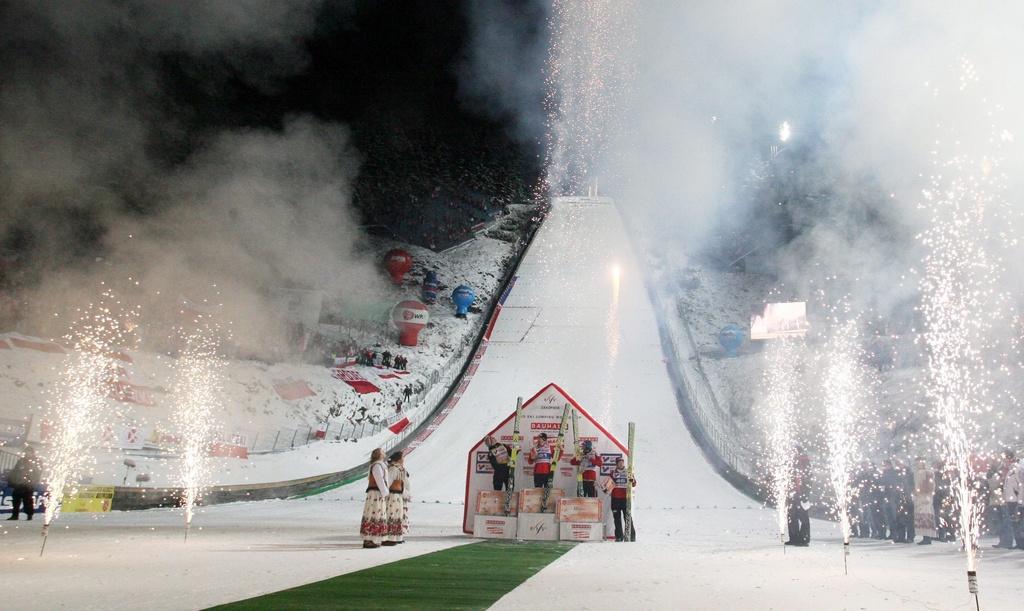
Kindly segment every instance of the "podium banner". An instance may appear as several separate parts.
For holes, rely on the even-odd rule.
[[[519,492],[519,511],[522,513],[554,513],[559,501],[565,496],[565,491],[558,488],[554,488],[550,490],[547,501],[547,505],[542,507],[544,492],[544,488],[528,488]]]
[[[564,498],[559,500],[557,507],[557,517],[560,522],[602,522],[602,505],[600,500],[596,498]]]
[[[478,493],[476,508],[476,514],[484,516],[504,516],[505,491],[483,490]],[[509,507],[510,515],[517,515],[519,493],[514,491]]]

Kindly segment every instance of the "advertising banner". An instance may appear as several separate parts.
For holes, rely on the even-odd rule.
[[[553,488],[548,495],[547,504],[544,505],[544,488],[528,488],[519,491],[519,511],[522,513],[554,513],[559,501],[566,495],[565,491],[560,488]]]
[[[504,516],[505,491],[482,490],[477,494],[476,514],[486,516]],[[519,492],[514,492],[512,496],[509,509],[512,516],[517,515],[518,505]]]
[[[481,516],[476,523],[473,535],[478,538],[512,539],[517,537],[518,520],[516,516]]]
[[[559,500],[557,507],[557,517],[560,522],[602,522],[602,505],[600,499],[596,498],[564,498]]]
[[[516,489],[522,495],[519,501],[520,512],[524,512],[523,503],[532,511],[539,511],[542,491],[530,492],[534,488],[533,469],[527,459],[527,454],[541,433],[547,432],[551,447],[555,443],[565,404],[579,414],[579,441],[589,440],[603,459],[602,477],[610,473],[617,459],[627,455],[627,449],[570,396],[556,384],[550,383],[523,404],[520,426],[520,454],[514,475]],[[511,446],[513,433],[515,397],[509,397],[509,417],[474,442],[468,452],[464,519],[463,530],[468,534],[473,533],[479,491],[493,490],[493,471],[487,459],[488,451],[486,436],[493,435],[501,443]],[[553,489],[548,505],[553,508],[558,498],[575,498],[577,490],[576,469],[571,463],[575,441],[571,426],[566,432],[563,452],[553,476]],[[606,495],[598,499],[601,506],[600,517],[610,516],[610,500]]]
[[[754,312],[751,319],[750,340],[762,340],[786,337],[796,337],[805,335],[809,329],[809,325],[806,314],[806,302],[784,302],[782,303],[769,303]]]
[[[297,380],[289,379],[274,380],[273,386],[275,391],[282,400],[297,400],[309,397],[317,396],[315,391],[311,389],[306,381],[301,379]]]
[[[74,513],[78,512],[103,513],[110,511],[114,490],[114,486],[82,486],[72,495],[63,495],[60,511]]]
[[[364,378],[358,371],[338,368],[332,368],[331,373],[332,377],[343,381],[354,389],[358,394],[368,394],[380,392],[379,388]]]

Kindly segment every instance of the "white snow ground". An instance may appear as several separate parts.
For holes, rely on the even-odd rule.
[[[950,544],[925,547],[854,542],[850,576],[843,576],[841,544],[830,523],[814,523],[812,547],[783,551],[776,538],[774,515],[731,489],[705,462],[684,427],[665,374],[654,321],[638,267],[614,208],[606,204],[557,202],[526,256],[479,370],[461,400],[442,425],[409,458],[414,504],[410,544],[390,549],[360,550],[356,531],[365,483],[357,483],[313,499],[205,507],[188,544],[181,543],[180,513],[168,510],[98,516],[62,515],[43,559],[38,558],[38,530],[22,522],[0,534],[0,585],[9,608],[194,608],[285,588],[417,553],[471,540],[460,536],[466,446],[512,410],[516,395],[528,396],[550,381],[557,382],[614,434],[624,437],[628,420],[638,424],[636,520],[640,542],[633,544],[582,544],[499,601],[498,608],[545,605],[568,608],[797,609],[973,609],[967,594],[962,557]],[[983,609],[1020,609],[1021,553],[988,554],[980,568]],[[618,293],[613,268],[620,268]]]
[[[374,424],[396,416],[395,406],[405,386],[425,385],[432,375],[462,365],[458,347],[471,341],[479,331],[482,315],[471,313],[467,319],[455,318],[450,296],[453,287],[466,283],[477,292],[477,306],[487,311],[516,247],[508,242],[481,235],[441,254],[419,247],[378,240],[376,247],[381,255],[393,246],[402,246],[414,256],[415,265],[402,286],[388,286],[383,304],[419,297],[423,270],[435,270],[446,287],[430,310],[431,326],[421,331],[417,348],[398,347],[396,330],[392,329],[383,337],[362,333],[374,339],[361,347],[402,354],[410,360],[410,374],[397,379],[379,377],[393,372],[363,365],[349,367],[380,388],[380,393],[361,395],[333,376],[327,366],[298,363],[275,363],[230,359],[224,372],[223,407],[216,416],[217,427],[225,439],[238,438],[240,444],[266,452],[276,445],[278,453],[250,454],[249,459],[211,458],[213,484],[225,485],[281,481],[341,470],[360,463],[374,445],[384,443],[392,434],[384,429],[369,439],[305,445],[308,433],[329,426],[327,438],[332,440],[344,426],[350,437],[355,426],[372,432]],[[16,333],[0,333],[0,418],[18,420],[33,419],[29,439],[39,441],[47,397],[59,380],[68,355],[9,346],[11,337],[48,345],[48,340]],[[133,361],[123,365],[129,382],[150,389],[151,406],[107,400],[105,422],[116,439],[129,428],[140,430],[139,441],[160,432],[176,434],[171,416],[175,404],[169,392],[174,374],[173,359],[143,349],[124,351]],[[120,485],[125,474],[119,440],[98,441],[89,480],[98,485]],[[138,468],[131,476],[145,472],[149,477],[148,486],[177,486],[180,468],[177,459],[129,451]],[[293,400],[282,399],[274,390],[275,383],[289,380],[306,382],[317,395]],[[435,404],[416,405],[414,397],[404,405],[402,415],[411,417]],[[158,446],[173,453],[175,445],[154,441],[146,447]],[[342,412],[336,417],[328,417],[332,406]],[[284,451],[297,438],[296,450]]]

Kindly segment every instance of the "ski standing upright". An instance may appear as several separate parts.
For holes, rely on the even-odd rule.
[[[626,495],[626,510],[623,517],[623,525],[624,537],[626,541],[635,541],[635,536],[633,531],[632,508],[632,484],[634,476],[635,423],[629,421],[628,428],[628,439],[627,446],[628,450],[627,465],[627,473],[628,477]]]
[[[583,484],[582,461],[578,416],[578,412],[574,408],[571,412],[572,420],[572,425],[574,441],[574,458],[578,461],[576,469],[577,491],[576,490],[577,497],[584,497],[585,493]]]
[[[520,419],[523,401],[522,397],[518,397],[514,420],[514,424],[512,442],[512,447],[508,464],[509,474],[505,489],[504,510],[505,515],[509,517],[511,510],[511,502],[513,497],[515,486],[515,481],[516,465],[520,447]]]

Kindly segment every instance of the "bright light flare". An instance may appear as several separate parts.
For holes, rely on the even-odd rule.
[[[779,141],[784,143],[788,141],[792,134],[791,127],[788,121],[783,121],[779,128],[778,135]]]

